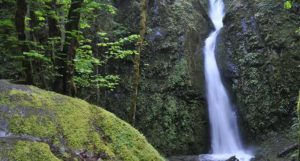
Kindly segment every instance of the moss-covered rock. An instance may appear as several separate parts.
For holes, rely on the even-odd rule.
[[[47,160],[51,161],[66,160],[77,160],[80,158],[100,158],[104,160],[145,161],[152,161],[165,160],[159,154],[147,141],[144,136],[125,122],[119,119],[114,115],[100,108],[90,104],[82,100],[68,97],[51,92],[41,90],[35,87],[31,86],[14,85],[2,80],[0,82],[0,141],[0,160],[8,159],[18,161],[42,161]]]
[[[7,157],[11,160],[16,161],[34,161],[32,160],[41,161],[45,161],[43,160],[52,161],[60,161],[60,159],[55,156],[51,151],[49,145],[44,143],[38,142],[18,141],[14,146],[12,150],[11,149]]]

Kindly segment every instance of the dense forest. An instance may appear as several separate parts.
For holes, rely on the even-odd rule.
[[[158,161],[162,160],[179,161],[215,161],[219,160],[258,161],[299,161],[300,148],[299,144],[300,86],[300,0],[294,0],[59,0],[0,0],[0,161],[50,161],[67,160],[97,161],[101,160],[122,161]],[[208,53],[212,53],[212,60],[209,59]],[[216,159],[221,154],[223,158]]]

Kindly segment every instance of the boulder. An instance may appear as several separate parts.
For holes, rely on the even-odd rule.
[[[39,89],[32,86],[16,85],[4,80],[0,80],[0,160],[29,161],[40,161],[79,160],[108,160],[137,161],[141,160],[154,161],[160,161],[165,159],[147,142],[145,137],[135,129],[125,122],[118,118],[113,114],[99,107],[90,104],[82,100]]]

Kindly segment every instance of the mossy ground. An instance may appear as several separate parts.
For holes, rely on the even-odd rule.
[[[24,88],[26,86],[17,86],[17,88],[12,88],[0,91],[0,114],[8,124],[7,130],[12,134],[11,137],[15,137],[14,143],[10,143],[9,138],[3,140],[0,144],[2,148],[0,151],[2,159],[7,158],[11,160],[33,161],[56,160],[75,160],[79,158],[78,154],[82,152],[86,153],[91,157],[100,157],[104,160],[140,161],[155,161],[164,160],[152,146],[147,141],[144,136],[128,124],[118,118],[114,115],[98,107],[89,104],[82,100],[68,97],[51,92],[41,90],[35,87],[26,87],[26,90],[22,90],[20,87]],[[13,86],[5,81],[0,81],[0,84],[7,86]],[[25,137],[26,141],[19,140],[18,137]]]

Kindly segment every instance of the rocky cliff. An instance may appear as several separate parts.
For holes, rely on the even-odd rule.
[[[143,132],[150,142],[157,148],[166,155],[177,154],[186,154],[193,153],[197,154],[205,151],[208,146],[208,126],[206,112],[204,83],[202,57],[202,49],[205,39],[209,33],[210,27],[205,8],[206,4],[196,0],[189,0],[185,1],[179,0],[172,1],[150,0],[148,6],[147,29],[146,40],[147,44],[141,54],[141,78],[137,110],[137,116],[136,127]],[[110,66],[111,70],[119,71],[123,80],[119,88],[112,92],[107,92],[103,103],[109,110],[126,119],[128,113],[131,83],[132,70],[129,64],[125,64],[117,67],[113,65]],[[139,16],[139,1],[121,1],[117,5],[121,13],[119,19],[129,29],[133,32],[138,32]]]
[[[296,116],[296,103],[300,79],[299,71],[300,57],[300,35],[295,31],[300,27],[299,6],[295,5],[291,10],[284,9],[283,2],[279,1],[266,0],[262,1],[247,1],[241,0],[229,1],[225,0],[227,11],[226,17],[224,20],[225,26],[220,43],[219,60],[226,80],[231,88],[240,113],[240,118],[246,135],[252,140],[261,136],[273,130],[284,129],[291,126],[293,118]]]
[[[148,6],[148,16],[146,40],[147,44],[141,54],[142,61],[141,66],[141,79],[138,102],[137,121],[136,127],[142,131],[153,145],[166,155],[179,154],[197,154],[207,152],[209,145],[207,114],[205,99],[205,91],[203,71],[203,55],[202,51],[205,39],[212,28],[207,15],[207,0],[150,0]],[[224,20],[225,25],[218,43],[218,62],[223,74],[224,81],[227,86],[237,110],[243,134],[249,141],[260,140],[270,132],[289,128],[294,122],[296,115],[295,105],[300,83],[299,72],[299,39],[299,33],[294,32],[300,27],[299,14],[299,8],[296,4],[291,10],[284,9],[282,1],[265,0],[261,1],[255,0],[251,1],[241,0],[225,0],[226,8],[226,16]],[[122,80],[121,86],[113,92],[109,91],[105,93],[102,105],[126,120],[128,113],[132,72],[131,63],[127,62],[120,66],[110,65],[109,69],[120,73]],[[139,1],[118,1],[117,7],[122,14],[118,17],[120,22],[132,32],[137,33],[139,29]]]

